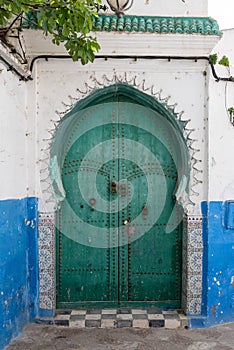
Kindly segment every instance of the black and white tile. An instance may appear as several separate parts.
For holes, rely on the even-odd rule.
[[[36,321],[39,323],[53,324],[59,326],[65,326],[73,328],[123,328],[127,327],[140,328],[166,328],[170,329],[187,328],[188,325],[186,316],[181,312],[177,310],[173,311],[162,311],[156,308],[140,309],[119,308],[119,309],[98,309],[82,310],[57,310],[56,315],[53,319],[40,318]]]

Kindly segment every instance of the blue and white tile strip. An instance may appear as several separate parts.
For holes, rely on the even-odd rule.
[[[56,306],[55,295],[56,291],[55,290],[55,236],[54,213],[39,213],[38,233],[39,235],[38,243],[39,253],[39,273],[40,285],[39,302],[40,314],[46,316],[53,315]]]

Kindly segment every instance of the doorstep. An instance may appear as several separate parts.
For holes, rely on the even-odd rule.
[[[171,329],[188,328],[188,320],[185,314],[180,310],[168,310],[164,311],[154,308],[140,309],[120,308],[118,309],[100,309],[78,310],[68,310],[64,309],[56,311],[55,317],[51,318],[37,318],[35,323],[41,323],[49,325],[65,326],[72,328],[124,328],[128,327],[133,328],[162,328]]]

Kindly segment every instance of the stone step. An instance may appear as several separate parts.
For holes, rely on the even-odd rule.
[[[122,328],[126,327],[141,328],[162,328],[171,329],[188,328],[188,320],[185,314],[180,310],[168,310],[164,311],[154,308],[142,309],[119,308],[121,309],[108,309],[70,310],[57,310],[54,318],[37,318],[36,322],[51,325],[64,326],[72,328]]]

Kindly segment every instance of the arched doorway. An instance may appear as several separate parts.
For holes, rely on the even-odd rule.
[[[144,94],[126,85],[122,84],[102,89],[82,101],[68,114],[59,127],[51,153],[51,158],[61,173],[54,181],[54,188],[60,201],[60,205],[57,214],[57,307],[82,307],[150,306],[179,308],[181,303],[182,235],[182,222],[183,212],[176,202],[175,194],[180,186],[187,166],[186,149],[180,128],[170,114],[160,103]]]

